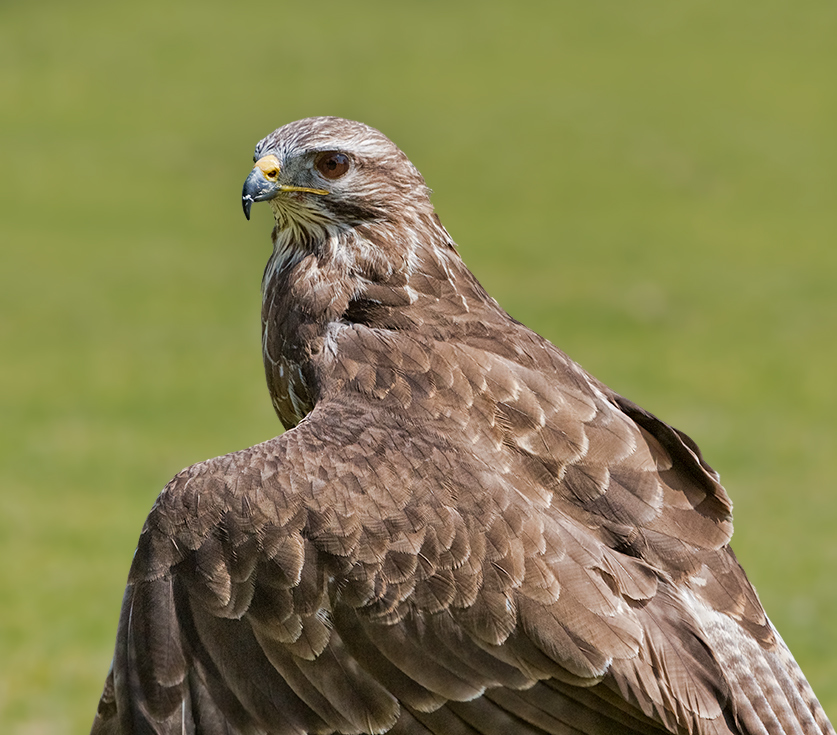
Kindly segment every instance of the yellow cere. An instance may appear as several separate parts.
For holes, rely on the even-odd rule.
[[[278,180],[280,169],[280,163],[278,158],[274,154],[270,154],[261,158],[256,162],[255,167],[259,169],[267,180],[274,182]],[[331,192],[327,190],[316,188],[294,186],[292,185],[279,185],[279,190],[285,192],[303,192],[321,195],[327,195]]]

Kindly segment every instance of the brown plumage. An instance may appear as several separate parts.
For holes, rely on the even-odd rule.
[[[165,487],[143,528],[126,589],[113,662],[93,727],[93,733],[247,733],[556,734],[701,733],[833,733],[827,718],[728,546],[732,531],[730,500],[693,441],[592,378],[554,346],[508,316],[468,271],[434,212],[422,176],[387,138],[365,125],[334,118],[311,118],[286,125],[261,141],[243,195],[246,214],[254,201],[269,200],[275,214],[274,247],[263,280],[263,353],[272,402],[287,432],[265,443],[190,467]]]

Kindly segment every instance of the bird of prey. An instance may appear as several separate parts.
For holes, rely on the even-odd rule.
[[[266,442],[186,468],[165,487],[145,522],[131,568],[118,627],[115,654],[92,729],[94,734],[197,734],[606,735],[671,732],[700,735],[834,732],[802,672],[770,621],[731,549],[731,501],[691,438],[606,387],[544,339],[507,315],[465,266],[434,210],[422,175],[388,138],[364,124],[323,116],[286,124],[260,141],[242,196],[246,216],[254,202],[269,201],[275,218],[273,249],[263,276],[263,357],[272,403],[287,432]]]

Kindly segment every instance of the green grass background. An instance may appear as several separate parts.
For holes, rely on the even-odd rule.
[[[0,6],[0,704],[0,732],[27,735],[86,732],[109,664],[124,581],[143,518],[166,479],[187,464],[263,440],[279,432],[264,386],[259,347],[259,280],[269,249],[270,211],[257,206],[253,222],[245,223],[238,198],[256,140],[287,121],[314,114],[335,114],[367,121],[392,137],[427,176],[440,215],[480,279],[510,312],[551,339],[611,386],[694,436],[721,475],[736,505],[736,551],[830,714],[837,717],[837,489],[834,472],[837,399],[837,6],[832,0],[631,2],[269,2],[8,2]]]

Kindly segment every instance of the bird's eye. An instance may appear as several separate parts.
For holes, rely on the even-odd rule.
[[[347,173],[350,167],[350,159],[346,154],[335,151],[323,151],[315,158],[315,167],[320,174],[327,179],[332,180],[338,179]]]

